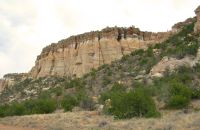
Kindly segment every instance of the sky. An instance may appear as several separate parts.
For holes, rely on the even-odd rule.
[[[66,38],[70,36],[94,30],[100,30],[108,26],[112,27],[114,26],[127,27],[132,26],[139,27],[143,31],[152,31],[157,32],[170,30],[173,24],[184,20],[195,15],[194,11],[200,3],[200,0],[0,0],[0,77],[7,73],[13,73],[28,72],[34,65],[36,58],[41,52],[42,48],[50,44]]]

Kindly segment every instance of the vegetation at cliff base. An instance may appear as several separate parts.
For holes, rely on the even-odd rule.
[[[21,103],[13,103],[8,105],[4,105],[0,106],[0,117],[10,116],[19,115],[17,116],[23,115],[40,114],[45,114],[54,112],[56,109],[56,101],[53,99],[37,99],[33,100],[28,100]]]
[[[120,91],[124,89],[122,88],[116,88],[116,86],[112,86],[114,87],[108,92],[102,93],[101,97],[102,99],[100,100],[105,100],[104,112],[107,114],[115,115],[114,116],[115,118],[120,119],[136,117],[159,117],[160,115],[160,114],[157,109],[154,101],[150,95],[142,88],[138,88],[133,91],[128,92],[122,91]]]

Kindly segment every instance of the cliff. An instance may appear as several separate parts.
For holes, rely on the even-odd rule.
[[[0,79],[0,92],[4,90],[4,89],[7,85],[5,84],[7,84],[5,80],[4,79]]]
[[[195,13],[197,17],[196,19],[197,19],[194,29],[195,34],[196,33],[200,33],[200,6],[198,6],[198,7],[195,11]]]
[[[80,77],[84,74],[88,72],[93,68],[97,68],[104,64],[109,64],[113,61],[119,59],[124,55],[127,54],[136,49],[142,48],[145,49],[149,45],[161,42],[166,39],[170,36],[171,32],[164,32],[156,33],[140,31],[139,29],[134,27],[124,28],[115,27],[111,28],[108,27],[100,31],[95,31],[82,34],[76,36],[72,36],[66,39],[60,41],[56,44],[54,43],[44,48],[41,53],[37,58],[35,65],[30,72],[30,75],[35,78],[53,75],[62,76],[75,76]]]
[[[193,18],[189,18],[182,22],[177,23],[172,27],[172,31],[166,32],[159,32],[157,33],[142,31],[134,26],[127,28],[114,27],[110,28],[109,27],[105,28],[100,31],[94,31],[70,37],[66,39],[62,40],[57,43],[53,43],[43,49],[41,54],[37,58],[35,65],[30,71],[30,75],[34,78],[49,76],[53,75],[60,76],[71,76],[80,77],[86,73],[87,73],[93,68],[97,68],[104,64],[109,64],[113,61],[120,59],[124,55],[128,54],[133,51],[137,49],[146,49],[150,45],[154,44],[159,43],[165,40],[170,36],[176,33],[180,30],[186,25],[191,23],[200,17],[198,16]],[[198,9],[195,11],[197,15],[198,14]]]
[[[4,75],[2,80],[1,78],[0,80],[0,94],[2,90],[3,91],[5,87],[8,87],[6,86],[10,87],[14,84],[23,80],[27,78],[28,77],[28,73],[11,73]]]

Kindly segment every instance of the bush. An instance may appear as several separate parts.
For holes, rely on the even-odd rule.
[[[39,95],[39,99],[50,99],[51,97],[51,92],[47,90],[48,91],[42,91]]]
[[[85,110],[91,111],[94,110],[95,106],[95,104],[91,98],[87,97],[88,98],[84,98],[80,103],[80,107],[84,109]]]
[[[107,113],[115,116],[115,118],[121,119],[125,118],[140,117],[156,117],[160,116],[160,113],[156,110],[156,106],[153,99],[144,92],[143,89],[136,89],[135,91],[127,92],[129,93],[123,92],[113,93],[111,99],[111,106],[108,106],[110,107],[104,110],[106,110],[105,112]]]
[[[9,105],[6,105],[0,106],[0,117],[11,116],[18,115],[18,116],[22,115],[39,114],[43,114],[52,113],[56,108],[56,104],[55,100],[51,99],[36,99],[34,100],[28,100],[21,103],[13,103]]]
[[[102,93],[100,98],[99,101],[100,103],[104,104],[106,100],[111,98],[113,94],[117,93],[120,92],[118,93],[125,92],[125,86],[124,86],[121,84],[115,83],[109,91]]]
[[[20,116],[26,114],[25,110],[26,112],[26,110],[25,106],[23,104],[15,103],[13,104],[12,104],[8,110],[9,110],[9,114],[11,115],[15,115]]]
[[[85,84],[85,83],[82,79],[78,78],[74,78],[76,79],[69,80],[66,84],[66,88],[76,88],[78,90],[84,88]]]
[[[150,57],[154,56],[153,49],[150,45],[150,48],[149,46],[146,52],[146,54],[149,58]]]
[[[198,89],[193,89],[192,92],[192,97],[191,95],[192,99],[200,99],[200,90]]]
[[[190,102],[190,99],[184,96],[180,95],[175,95],[171,97],[169,101],[168,106],[169,108],[178,109],[184,108],[187,107]]]
[[[103,85],[105,85],[105,86],[111,83],[111,81],[110,77],[106,76],[104,76],[103,79],[102,83],[103,81]]]
[[[73,107],[77,105],[78,105],[79,102],[78,101],[76,97],[68,95],[67,94],[61,102],[61,105],[64,109],[66,111],[72,111]]]
[[[60,87],[56,87],[56,88],[51,89],[51,93],[53,93],[57,96],[61,96],[64,90]]]
[[[0,107],[0,117],[5,117],[7,114],[8,116],[7,112],[8,108],[7,110],[8,106],[9,105],[3,105],[1,106]]]
[[[136,50],[130,53],[132,54],[129,54],[133,56],[136,55],[142,56],[143,55],[145,51],[143,49],[140,49]]]
[[[176,81],[175,80],[172,84],[171,82],[170,91],[169,89],[170,93],[171,96],[179,95],[183,96],[187,98],[191,98],[191,94],[192,94],[190,89],[186,86],[183,84]]]
[[[167,104],[168,109],[169,108],[176,109],[180,109],[188,106],[190,102],[191,98],[192,92],[188,87],[178,82],[173,82],[170,87],[170,91],[169,89],[170,95],[169,100]]]
[[[31,105],[33,106],[32,109],[28,108],[33,112],[29,112],[32,114],[44,114],[51,113],[56,110],[57,105],[55,104],[57,104],[55,100],[51,99],[39,99],[37,100],[32,100],[34,101],[30,102],[31,101],[25,102],[25,106],[29,106]]]

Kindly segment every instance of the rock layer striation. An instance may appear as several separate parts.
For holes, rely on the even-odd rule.
[[[54,43],[44,48],[41,53],[37,58],[35,65],[30,72],[30,75],[35,78],[54,75],[61,76],[73,76],[80,77],[86,73],[87,73],[93,68],[97,68],[104,64],[110,64],[112,61],[120,59],[124,55],[128,54],[133,51],[140,48],[144,49],[153,44],[161,42],[166,39],[170,36],[172,32],[161,32],[157,33],[147,32],[140,31],[139,29],[134,27],[124,28],[115,27],[111,28],[108,27],[100,31],[95,31],[78,35],[76,36],[72,36],[66,39],[60,41],[56,44]]]

